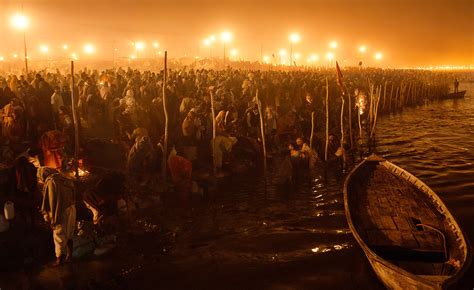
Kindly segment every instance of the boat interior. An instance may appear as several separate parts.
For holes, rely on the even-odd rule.
[[[361,237],[369,248],[379,256],[397,266],[415,275],[438,276],[450,276],[456,272],[463,258],[459,240],[445,217],[428,196],[410,182],[397,176],[395,172],[378,162],[366,162],[364,167],[354,173],[355,175],[348,186],[348,195],[353,223]]]

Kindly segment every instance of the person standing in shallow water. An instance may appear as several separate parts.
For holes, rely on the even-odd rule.
[[[457,78],[456,78],[454,82],[454,91],[456,94],[459,90],[459,82]]]

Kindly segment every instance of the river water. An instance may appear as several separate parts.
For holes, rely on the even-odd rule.
[[[48,289],[58,288],[121,289],[385,289],[374,274],[367,260],[350,233],[344,213],[342,186],[344,177],[335,170],[320,172],[290,188],[280,188],[269,182],[265,183],[250,173],[246,176],[234,177],[225,188],[203,199],[199,199],[188,210],[166,205],[150,214],[149,221],[159,226],[159,232],[129,239],[113,256],[77,262],[72,266],[58,270],[41,270],[34,279],[36,284]],[[380,118],[377,128],[377,153],[413,173],[434,189],[447,205],[470,239],[474,241],[474,88],[472,83],[460,86],[469,92],[463,100],[448,100],[407,109],[403,112]],[[474,282],[474,271],[472,266],[460,283],[457,289],[472,289]],[[91,280],[99,281],[95,285]]]
[[[233,180],[228,189],[216,194],[204,204],[191,212],[185,226],[180,229],[168,259],[138,271],[127,280],[130,285],[159,285],[164,288],[197,289],[383,289],[383,285],[378,281],[365,257],[353,238],[347,225],[344,211],[342,190],[343,176],[323,171],[293,188],[279,188],[270,184],[265,188],[264,182],[250,181],[248,177]],[[470,239],[474,241],[474,88],[471,83],[462,85],[469,95],[463,100],[448,100],[407,109],[403,112],[380,118],[377,130],[377,153],[413,173],[433,188],[445,202]],[[472,289],[474,282],[474,271],[472,267],[460,282],[459,289]]]

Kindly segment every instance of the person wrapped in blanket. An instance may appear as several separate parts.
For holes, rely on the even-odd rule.
[[[123,194],[125,191],[125,178],[121,173],[112,172],[107,174],[100,179],[98,181],[93,188],[86,190],[83,195],[83,199],[85,206],[92,212],[94,226],[98,229],[103,225],[105,217],[113,215],[117,213],[117,201],[122,198]]]
[[[72,239],[74,234],[76,223],[75,188],[73,180],[68,178],[53,168],[45,167],[40,167],[37,172],[38,182],[43,185],[42,193],[43,197],[41,208],[41,212],[45,220],[50,226],[53,232],[53,238],[55,246],[55,250],[56,260],[53,266],[58,266],[72,259],[73,245]]]

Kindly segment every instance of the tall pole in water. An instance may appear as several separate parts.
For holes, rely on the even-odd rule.
[[[226,44],[224,41],[224,51],[223,58],[224,70],[226,66]]]
[[[28,59],[27,52],[26,37],[26,33],[27,32],[23,31],[24,48],[24,55],[25,67],[25,71],[27,75],[28,73]]]
[[[167,163],[168,141],[168,114],[167,109],[166,94],[167,72],[167,51],[165,51],[164,58],[164,62],[163,83],[163,92],[162,90],[163,98],[163,107],[165,119],[165,125],[163,149],[162,168],[163,183],[166,185],[167,174],[167,168],[166,163]]]
[[[74,73],[74,61],[71,61],[71,93],[72,111],[74,126],[75,139],[74,160],[74,166],[76,177],[76,179],[79,175],[78,169],[79,147],[79,127],[78,118],[76,110],[75,92],[74,87],[75,82]]]

